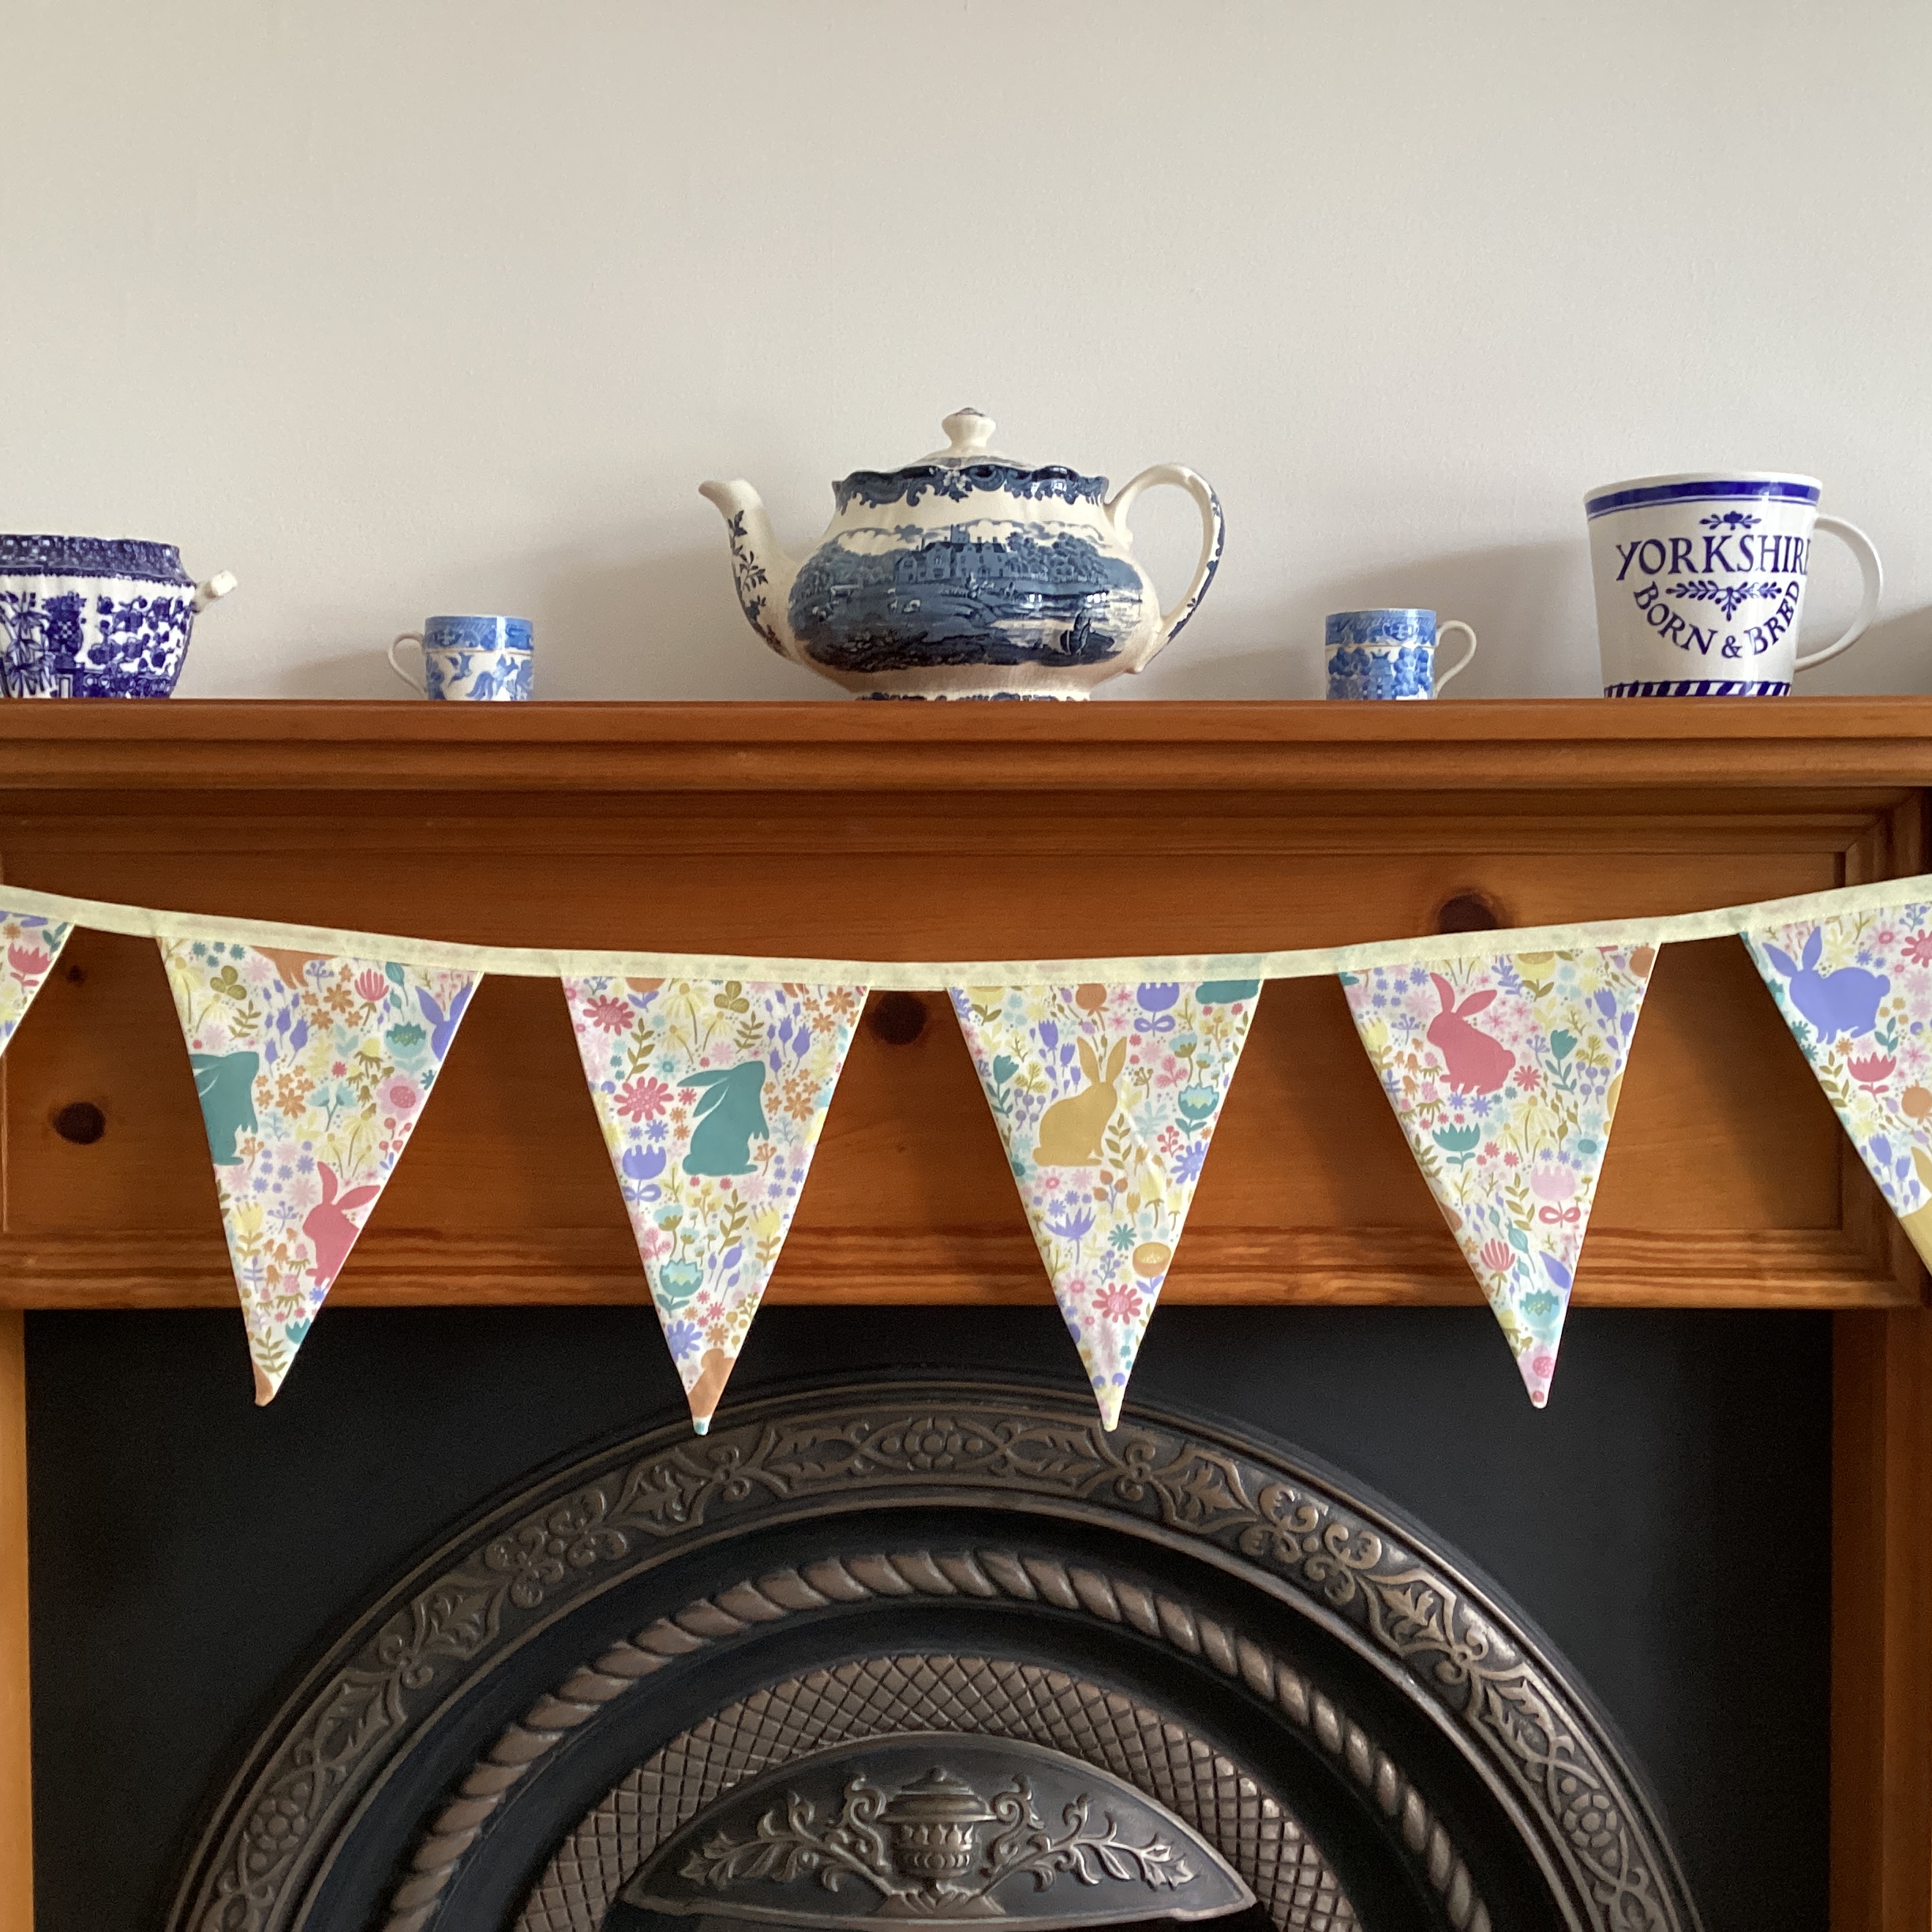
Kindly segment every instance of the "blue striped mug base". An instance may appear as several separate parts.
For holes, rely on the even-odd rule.
[[[1792,687],[1789,680],[1750,680],[1720,679],[1635,680],[1604,686],[1604,695],[1608,698],[1682,697],[1779,697],[1789,695]]]

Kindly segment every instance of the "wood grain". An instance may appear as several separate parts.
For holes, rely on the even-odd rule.
[[[1833,1932],[1923,1932],[1932,1919],[1932,1314],[1916,1309],[1840,1316],[1834,1323],[1831,1889]]]
[[[32,1932],[33,1920],[32,1840],[25,1357],[23,1318],[17,1312],[0,1313],[0,1926]]]

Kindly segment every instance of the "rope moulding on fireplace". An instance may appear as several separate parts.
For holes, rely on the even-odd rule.
[[[1486,1792],[1573,1926],[1607,1932],[1691,1932],[1698,1919],[1651,1805],[1589,1703],[1513,1614],[1395,1519],[1301,1460],[1197,1423],[1136,1413],[1110,1437],[1078,1398],[1023,1385],[978,1382],[822,1388],[761,1399],[702,1443],[671,1426],[593,1455],[532,1485],[446,1543],[371,1611],[290,1698],[217,1808],[168,1920],[176,1932],[294,1932],[350,1822],[429,1725],[540,1631],[620,1585],[735,1535],[832,1526],[846,1514],[891,1507],[1020,1512],[1035,1539],[1055,1520],[1125,1538],[1258,1591],[1342,1644],[1429,1724]],[[788,1616],[782,1586],[745,1583],[668,1618],[565,1679],[472,1765],[477,1784],[431,1810],[430,1842],[417,1842],[416,1871],[427,1881],[556,1743],[642,1676],[729,1634]],[[1122,1597],[1118,1580],[1107,1586],[1124,1627],[1137,1612],[1166,1648],[1200,1658],[1294,1724],[1297,1690],[1275,1661],[1273,1693],[1260,1690],[1273,1649],[1174,1597]],[[842,1570],[875,1596],[935,1604],[970,1599],[940,1545],[867,1567],[878,1531],[854,1526]],[[1332,1719],[1310,1698],[1306,1732],[1399,1833],[1408,1826],[1406,1794],[1388,1811],[1382,1753],[1331,1698]],[[1064,1564],[1072,1608],[1103,1623],[1109,1595],[1073,1578],[1094,1564]],[[1039,1575],[1023,1565],[1010,1575],[1047,1598]],[[832,1596],[801,1562],[800,1589]]]
[[[685,1606],[582,1668],[506,1730],[472,1770],[411,1858],[412,1874],[394,1893],[385,1932],[421,1932],[459,1863],[498,1805],[564,1736],[657,1671],[717,1640],[797,1614],[882,1599],[975,1597],[1044,1603],[1125,1626],[1206,1661],[1272,1705],[1328,1754],[1399,1828],[1403,1844],[1441,1898],[1457,1932],[1488,1932],[1490,1921],[1462,1857],[1410,1778],[1329,1695],[1244,1633],[1174,1598],[1095,1568],[993,1548],[945,1552],[924,1550],[825,1559],[800,1568],[769,1573]]]

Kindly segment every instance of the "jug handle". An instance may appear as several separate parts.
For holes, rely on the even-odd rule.
[[[1184,466],[1172,463],[1153,466],[1133,477],[1103,507],[1124,545],[1131,549],[1132,540],[1125,519],[1138,495],[1148,488],[1166,483],[1185,489],[1194,500],[1202,519],[1203,539],[1200,559],[1187,590],[1178,605],[1163,612],[1150,642],[1134,661],[1123,668],[1137,673],[1177,635],[1193,615],[1216,573],[1223,545],[1224,522],[1218,497],[1206,481]]]
[[[1863,577],[1863,594],[1859,608],[1848,628],[1829,645],[1795,660],[1794,671],[1804,671],[1825,663],[1849,649],[1866,631],[1876,614],[1883,588],[1882,567],[1873,542],[1862,530],[1840,519],[1822,515],[1817,517],[1814,528],[1838,536],[1852,552]]]

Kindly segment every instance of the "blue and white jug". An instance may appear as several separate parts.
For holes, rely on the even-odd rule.
[[[1191,618],[1214,575],[1222,545],[1222,517],[1213,489],[1191,470],[1166,463],[1142,471],[1110,498],[1107,480],[1061,466],[1026,466],[989,450],[994,422],[966,409],[944,419],[948,446],[894,472],[856,471],[833,485],[836,512],[818,549],[801,564],[781,552],[758,493],[746,481],[705,482],[701,491],[726,517],[736,592],[747,618],[773,650],[867,697],[1084,698],[1105,678],[1144,668]],[[1163,483],[1186,489],[1199,507],[1204,531],[1199,562],[1184,596],[1164,611],[1148,575],[1133,559],[1127,515],[1143,490]]]

